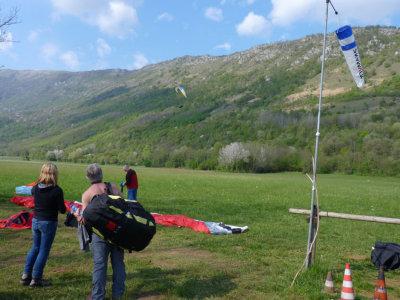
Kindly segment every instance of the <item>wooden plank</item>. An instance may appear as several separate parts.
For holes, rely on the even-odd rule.
[[[382,223],[395,224],[400,224],[400,219],[396,218],[379,217],[375,216],[356,215],[352,214],[346,214],[342,213],[330,212],[320,211],[319,214],[320,217],[324,217],[339,218],[343,219],[356,220],[374,222]],[[289,213],[308,215],[310,215],[310,210],[309,210],[290,208]]]

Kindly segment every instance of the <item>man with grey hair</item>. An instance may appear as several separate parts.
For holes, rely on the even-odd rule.
[[[125,165],[123,168],[126,173],[126,176],[125,181],[122,185],[123,188],[123,186],[127,186],[127,199],[130,200],[137,200],[138,181],[136,172],[132,169],[130,169],[128,165]]]
[[[93,270],[93,286],[91,295],[87,299],[104,299],[106,294],[107,265],[109,254],[111,257],[111,261],[113,272],[112,296],[116,298],[121,298],[125,290],[125,282],[126,276],[124,260],[124,250],[100,238],[97,234],[93,233],[92,238],[92,254],[94,263]],[[105,194],[109,194],[107,187],[103,181],[103,176],[101,167],[95,163],[87,166],[86,176],[91,185],[82,195],[82,210],[83,212],[96,195]],[[112,194],[117,195],[123,198],[123,195],[115,184],[111,183]],[[81,224],[85,224],[84,218],[76,213],[75,215]]]
[[[92,164],[90,164],[87,168],[86,172],[86,176],[90,183],[92,184],[97,183],[101,183],[103,178],[102,170],[100,166],[96,163]]]

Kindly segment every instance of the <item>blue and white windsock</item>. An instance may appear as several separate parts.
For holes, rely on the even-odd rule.
[[[357,47],[352,30],[352,28],[348,25],[341,27],[335,31],[339,41],[340,45],[351,73],[355,81],[356,85],[360,88],[364,86],[365,84],[363,71]]]

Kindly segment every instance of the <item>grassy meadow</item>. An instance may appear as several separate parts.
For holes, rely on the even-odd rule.
[[[139,183],[138,199],[148,211],[164,214],[182,214],[195,219],[250,227],[244,234],[215,236],[200,233],[184,228],[158,226],[156,235],[147,249],[137,253],[126,253],[125,259],[127,274],[125,299],[340,299],[345,263],[350,262],[356,299],[372,299],[379,271],[370,261],[371,247],[378,241],[400,243],[400,226],[396,225],[326,218],[321,219],[315,264],[300,274],[292,289],[291,282],[304,260],[307,243],[308,227],[306,216],[289,214],[289,208],[310,209],[311,183],[304,173],[246,174],[136,167]],[[44,273],[44,278],[52,280],[54,286],[42,289],[32,289],[20,285],[19,280],[23,270],[26,255],[32,244],[31,230],[0,229],[0,299],[84,299],[91,292],[92,254],[82,252],[79,248],[76,229],[64,226],[65,215],[60,215],[58,231]],[[400,179],[391,177],[368,177],[337,175],[318,175],[318,189],[321,208],[325,211],[399,218],[400,206]],[[39,174],[42,162],[1,159],[0,164],[0,219],[5,219],[23,209],[9,201],[15,194],[15,187],[33,182]],[[80,201],[80,195],[89,185],[85,177],[86,165],[63,163],[57,163],[60,172],[59,185],[63,188],[65,200]],[[388,299],[400,299],[400,271],[385,272]],[[125,176],[121,166],[107,166],[103,166],[104,180],[119,183]],[[328,295],[323,290],[328,271],[332,271],[337,295]],[[107,297],[111,300],[111,266],[109,266],[107,289]]]

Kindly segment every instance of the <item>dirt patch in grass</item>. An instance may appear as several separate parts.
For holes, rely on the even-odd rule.
[[[393,295],[387,295],[390,296],[390,299],[394,299],[393,294],[399,295],[400,293],[400,278],[385,278],[385,284],[389,294],[391,294]],[[397,299],[399,299],[398,297]]]
[[[8,267],[11,265],[18,264],[16,265],[24,264],[25,262],[25,256],[19,256],[21,257],[16,257],[1,261],[0,262],[0,269]]]
[[[165,299],[165,295],[149,295],[147,296],[140,296],[136,299],[141,300],[154,300]]]
[[[66,267],[61,268],[59,267],[55,269],[53,269],[48,271],[49,274],[59,274],[70,273],[71,271],[71,269]]]
[[[348,255],[344,257],[356,260],[361,260],[368,259],[368,257],[364,255]]]
[[[140,259],[149,259],[152,265],[161,266],[169,268],[178,268],[183,265],[204,264],[208,264],[214,268],[218,268],[218,266],[227,265],[234,267],[231,262],[228,262],[215,253],[208,251],[192,248],[186,247],[181,248],[159,249],[156,251],[151,252],[137,253],[135,256]]]
[[[386,288],[388,291],[388,298],[393,299],[400,299],[390,294],[393,293],[398,294],[400,291],[400,279],[394,278],[385,278],[385,284]],[[361,296],[365,297],[369,299],[372,299],[374,295],[374,289],[371,289],[371,291],[362,291],[357,294]],[[375,286],[377,281],[373,280],[368,282],[373,286]]]

